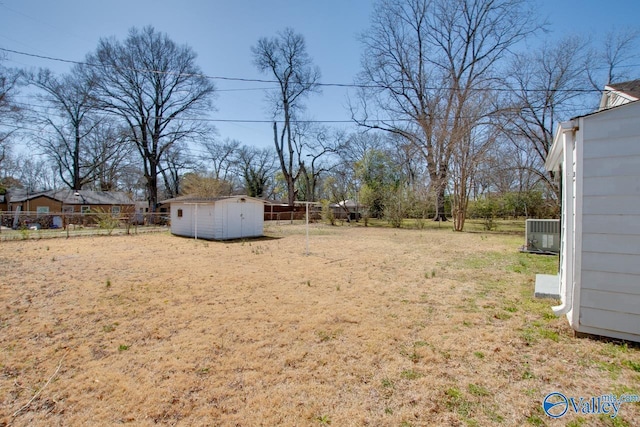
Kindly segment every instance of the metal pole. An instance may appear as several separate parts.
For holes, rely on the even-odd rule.
[[[307,202],[305,203],[306,209],[306,255],[309,255],[309,202]]]
[[[195,207],[195,217],[194,226],[195,224],[194,231],[194,236],[195,240],[197,240],[198,218],[198,205],[196,202]]]

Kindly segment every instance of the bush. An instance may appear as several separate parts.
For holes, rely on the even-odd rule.
[[[98,228],[107,230],[110,236],[115,228],[119,227],[120,223],[119,219],[113,216],[110,212],[106,212],[106,211],[102,209],[98,209],[94,211],[96,215]]]
[[[335,225],[336,220],[335,215],[332,208],[331,209],[330,202],[327,200],[322,200],[322,208],[321,212],[322,220],[326,222],[327,224],[331,225]]]
[[[488,196],[475,200],[469,211],[475,217],[483,219],[483,223],[486,230],[494,230],[497,226],[495,222],[496,217],[500,214],[500,207],[499,198]]]
[[[390,191],[387,193],[384,201],[383,216],[394,228],[400,228],[403,220],[407,215],[408,207],[408,200],[402,188],[399,188],[394,191]]]

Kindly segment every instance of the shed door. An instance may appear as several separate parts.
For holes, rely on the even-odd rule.
[[[227,209],[227,220],[225,238],[231,239],[244,237],[244,229],[243,225],[245,213],[243,207],[244,203],[240,201],[235,202],[226,203]]]

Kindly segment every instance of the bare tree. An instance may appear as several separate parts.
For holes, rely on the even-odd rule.
[[[232,174],[237,155],[241,145],[240,141],[226,138],[223,142],[215,140],[205,141],[202,144],[206,152],[202,157],[208,170],[210,167],[213,171],[213,175],[216,179],[227,180],[231,179],[231,173]]]
[[[272,191],[274,174],[277,170],[277,158],[273,149],[266,148],[260,149],[254,147],[250,147],[245,145],[238,149],[236,163],[244,182],[245,190],[248,196],[265,198],[270,196]]]
[[[446,220],[444,209],[445,189],[448,183],[449,165],[455,144],[465,135],[459,131],[467,126],[463,119],[466,105],[477,91],[485,91],[494,87],[498,76],[497,64],[508,55],[512,47],[539,27],[525,14],[525,0],[382,0],[375,9],[371,29],[361,38],[367,54],[363,56],[363,70],[358,79],[363,88],[359,108],[354,108],[354,119],[362,126],[377,128],[400,135],[419,148],[426,161],[431,185],[436,196],[436,219]]]
[[[92,135],[101,125],[103,117],[98,116],[94,97],[95,81],[87,74],[84,66],[76,65],[69,74],[57,78],[49,69],[40,69],[37,74],[26,73],[28,81],[44,93],[39,97],[53,109],[53,115],[51,110],[38,114],[37,120],[43,123],[48,131],[36,135],[35,140],[44,155],[53,162],[63,182],[72,190],[80,190],[95,179],[97,170],[101,167],[101,161],[107,161],[114,152],[113,142],[106,140],[98,144],[94,143],[97,137]],[[93,144],[89,143],[88,139],[93,139]]]
[[[181,184],[183,175],[188,172],[194,171],[197,167],[196,163],[190,156],[186,154],[188,151],[182,142],[177,142],[165,151],[161,162],[159,168],[164,184],[164,197],[171,198],[179,196],[182,192]]]
[[[559,188],[553,174],[544,171],[544,163],[553,142],[553,134],[558,122],[583,112],[589,111],[589,102],[584,98],[587,81],[583,66],[588,44],[583,39],[574,36],[565,38],[556,43],[545,43],[539,50],[520,55],[514,59],[509,69],[509,78],[507,82],[510,91],[512,111],[506,113],[505,134],[523,153],[527,151],[523,144],[527,145],[533,149],[537,157],[532,170],[559,199]]]
[[[146,27],[141,30],[133,28],[123,43],[112,38],[100,40],[96,53],[88,55],[87,62],[91,63],[101,107],[105,110],[117,114],[129,128],[129,139],[135,146],[142,160],[150,208],[155,211],[158,200],[158,177],[163,157],[173,144],[186,139],[195,139],[211,131],[192,119],[198,114],[208,113],[212,107],[210,102],[215,87],[201,72],[195,61],[196,55],[190,47],[176,45],[166,34],[158,32],[152,27]]]
[[[52,164],[41,157],[33,156],[21,155],[16,157],[15,161],[16,165],[16,173],[13,177],[29,192],[43,191],[57,188],[60,183],[58,174]]]
[[[328,127],[310,123],[300,123],[295,128],[295,140],[297,144],[305,154],[298,157],[300,163],[299,168],[300,173],[297,187],[299,192],[302,192],[301,198],[306,201],[313,202],[317,201],[317,195],[321,176],[327,172],[331,166],[328,160],[329,155],[336,152],[338,146],[342,145],[344,137],[343,133],[339,131],[333,132]]]
[[[320,74],[318,67],[313,66],[312,60],[308,54],[303,36],[295,33],[293,29],[287,28],[276,37],[259,39],[257,45],[251,48],[256,66],[261,72],[270,74],[277,80],[278,90],[273,92],[269,96],[273,109],[274,118],[281,115],[283,124],[282,129],[278,132],[277,121],[273,123],[274,142],[282,173],[286,183],[288,195],[288,202],[291,207],[296,199],[297,188],[295,184],[300,174],[301,150],[294,137],[293,122],[299,112],[303,110],[302,100],[311,93],[317,91]]]
[[[18,91],[19,72],[0,66],[0,167],[3,163],[10,151],[9,142],[11,135],[15,132],[18,127],[13,125],[19,118],[20,109],[14,101],[14,97]]]
[[[133,147],[128,143],[126,128],[122,127],[120,123],[108,117],[103,117],[90,133],[84,139],[88,162],[94,166],[93,171],[94,175],[92,181],[94,188],[101,191],[114,191],[126,188],[125,177],[133,167]]]
[[[467,124],[465,128],[462,122],[460,128],[461,136],[456,137],[457,142],[454,146],[451,162],[451,180],[453,188],[451,196],[453,227],[455,231],[463,231],[466,219],[470,195],[474,187],[479,165],[486,160],[485,156],[496,140],[499,127],[488,121],[482,121],[483,111],[488,108],[488,97],[491,93],[486,93],[487,96],[478,96],[476,105],[468,103],[464,111],[464,120]]]
[[[585,65],[590,83],[596,91],[601,91],[605,85],[630,79],[631,75],[628,71],[628,66],[635,64],[640,57],[640,53],[638,50],[638,40],[640,36],[640,31],[636,28],[625,28],[627,29],[612,30],[606,33],[602,45],[591,50],[585,61]]]

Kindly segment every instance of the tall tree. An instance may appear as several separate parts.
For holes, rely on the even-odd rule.
[[[590,83],[595,90],[601,91],[605,85],[612,83],[620,82],[632,78],[628,66],[635,64],[640,56],[638,49],[638,40],[640,37],[640,31],[636,28],[622,28],[624,29],[612,30],[606,33],[601,45],[591,49],[590,53],[585,57],[585,67],[588,74]]]
[[[358,79],[363,88],[360,99],[362,108],[354,111],[354,119],[363,126],[379,128],[402,136],[419,148],[426,161],[431,185],[437,200],[436,219],[446,219],[444,211],[444,198],[449,176],[449,165],[455,145],[465,136],[460,130],[468,126],[462,119],[467,104],[477,91],[486,91],[494,87],[498,76],[497,64],[509,53],[511,48],[537,28],[524,9],[526,0],[381,0],[376,7],[370,29],[362,38],[365,53],[362,63],[363,70]]]
[[[93,149],[110,151],[112,147],[100,144],[91,146],[88,141],[99,126],[102,119],[97,113],[95,101],[95,81],[87,74],[85,66],[75,65],[69,74],[58,77],[47,69],[40,69],[37,74],[27,73],[28,81],[44,93],[39,97],[57,113],[52,115],[50,110],[38,115],[37,120],[42,121],[49,131],[36,135],[36,142],[43,154],[53,162],[61,179],[70,189],[79,190],[94,180],[102,159],[107,160],[110,154],[97,152],[93,152]]]
[[[320,74],[319,68],[313,65],[312,60],[307,51],[305,41],[302,35],[295,33],[293,29],[287,28],[276,37],[259,39],[257,45],[251,48],[256,67],[262,72],[273,76],[278,83],[278,90],[271,93],[269,99],[272,105],[274,118],[278,116],[282,117],[282,128],[278,131],[277,122],[273,123],[274,142],[280,165],[281,171],[286,183],[288,195],[288,203],[292,207],[296,199],[296,181],[300,175],[301,147],[294,137],[293,123],[298,114],[303,110],[302,100],[311,93],[317,91]]]
[[[254,197],[265,198],[270,196],[273,184],[273,176],[277,169],[275,153],[273,149],[266,148],[260,149],[253,147],[245,146],[241,147],[238,151],[236,160],[239,171],[242,176],[246,193],[250,196]]]
[[[576,36],[569,36],[555,43],[545,43],[537,50],[522,54],[514,58],[509,68],[509,76],[507,82],[512,110],[506,115],[505,134],[523,153],[529,152],[524,145],[534,149],[536,162],[527,162],[532,165],[531,172],[535,173],[556,196],[559,201],[559,188],[553,174],[545,171],[544,164],[552,144],[555,128],[560,121],[590,110],[589,103],[584,100],[585,88],[589,86],[583,64],[587,48],[586,41]]]
[[[92,180],[93,188],[102,191],[115,191],[127,188],[125,178],[134,166],[133,152],[134,148],[128,143],[127,130],[118,122],[109,117],[102,117],[91,133],[84,138],[88,162],[94,166],[94,175]]]
[[[214,139],[203,142],[203,146],[206,153],[202,157],[206,167],[212,169],[214,178],[222,180],[231,180],[234,166],[241,145],[240,141],[226,138],[223,142]]]
[[[10,138],[17,128],[10,125],[19,119],[20,109],[15,102],[14,97],[18,91],[19,71],[8,69],[0,65],[0,119],[3,119],[0,123],[0,168],[10,152],[9,141]],[[11,126],[8,130],[6,126]]]
[[[55,168],[45,159],[41,157],[26,155],[18,155],[15,160],[16,172],[13,177],[29,192],[43,191],[57,188],[60,183],[58,175]]]
[[[366,157],[370,156],[369,152],[378,151],[383,151],[387,148],[386,144],[387,140],[384,138],[382,133],[368,132],[362,133],[354,133],[346,136],[335,148],[335,155],[337,158],[330,170],[323,184],[324,193],[328,195],[332,201],[337,203],[348,200],[354,200],[357,204],[361,204],[361,192],[363,184],[361,171],[362,163]],[[343,210],[348,213],[347,207],[343,204],[340,204]]]
[[[182,192],[182,178],[187,172],[196,170],[196,162],[186,154],[187,150],[181,142],[177,142],[165,151],[164,155],[159,167],[164,184],[164,197],[171,198],[179,196]]]
[[[385,214],[385,210],[388,200],[393,197],[404,183],[404,180],[399,165],[395,164],[390,153],[382,150],[373,149],[366,152],[360,161],[356,162],[356,173],[361,183],[360,196],[363,204],[367,206],[368,215],[375,218],[382,218]]]
[[[465,128],[461,123],[461,135],[458,139],[452,152],[451,173],[451,178],[453,189],[451,196],[453,227],[455,231],[463,231],[466,219],[470,196],[474,187],[479,165],[486,160],[485,156],[496,140],[498,127],[488,121],[482,121],[478,119],[488,107],[486,96],[478,96],[476,105],[469,103],[464,111],[464,122],[468,123]]]
[[[304,123],[296,126],[295,139],[303,150],[305,154],[299,158],[300,163],[299,166],[300,173],[297,186],[300,199],[311,202],[316,202],[319,188],[319,183],[323,174],[325,174],[331,166],[327,160],[328,155],[334,153],[339,145],[341,145],[344,135],[341,131],[333,132],[327,127],[311,123]]]
[[[187,138],[195,139],[209,132],[199,121],[189,120],[200,114],[209,113],[211,106],[211,98],[215,91],[214,85],[203,75],[196,63],[196,54],[190,47],[177,45],[166,34],[158,32],[152,27],[146,27],[141,30],[133,27],[124,43],[113,39],[101,39],[95,53],[88,55],[87,62],[91,63],[102,108],[119,116],[129,128],[129,139],[135,146],[143,162],[143,168],[150,208],[155,211],[158,201],[158,177],[163,156],[174,144]]]

